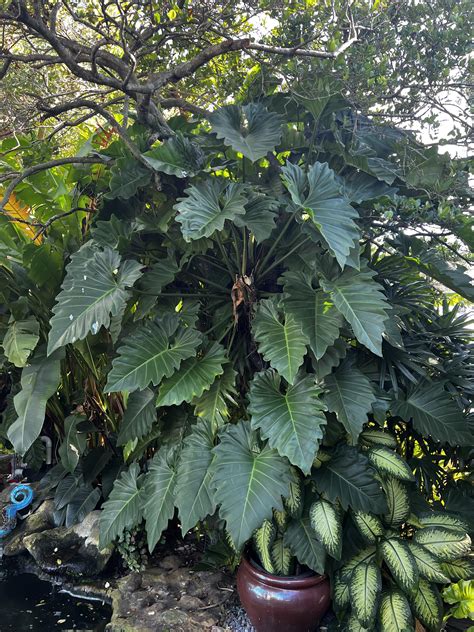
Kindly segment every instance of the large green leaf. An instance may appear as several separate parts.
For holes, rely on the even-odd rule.
[[[257,244],[269,238],[275,226],[278,204],[277,200],[264,195],[255,194],[250,190],[248,193],[249,200],[245,205],[245,215],[241,216],[236,216],[234,221],[235,225],[241,227],[246,226],[254,236]]]
[[[37,320],[33,316],[25,320],[12,320],[9,325],[4,337],[2,344],[6,358],[17,367],[21,368],[25,366],[30,355],[37,345],[39,338],[39,325]]]
[[[211,481],[212,476],[211,465],[213,458],[212,450],[214,446],[214,424],[208,420],[204,420],[194,425],[190,434],[185,440],[178,467],[176,487],[176,504],[178,508],[182,532],[185,534],[208,515],[212,515],[216,508]]]
[[[378,483],[374,477],[368,461],[355,447],[341,445],[336,451],[330,460],[319,469],[315,471],[312,477],[319,491],[325,493],[332,502],[339,500],[345,510],[349,507],[355,510],[359,510],[367,512],[380,513],[386,509],[385,499]]]
[[[472,445],[473,437],[466,420],[456,403],[444,389],[442,384],[437,383],[429,385],[421,385],[406,394],[406,398],[396,400],[392,407],[392,414],[400,417],[407,422],[412,420],[415,429],[425,435],[430,435],[437,441],[454,445]]]
[[[324,548],[320,541],[318,540],[314,531],[311,526],[309,517],[293,518],[289,523],[284,535],[284,543],[298,560],[300,564],[306,565],[317,573],[324,573],[326,556]]]
[[[354,220],[358,215],[357,211],[352,207],[342,191],[340,184],[336,181],[334,171],[325,163],[316,162],[311,166],[307,175],[307,182],[301,167],[288,162],[282,169],[284,182],[289,191],[294,203],[302,207],[323,236],[331,252],[336,258],[341,268],[346,265],[351,251],[356,245],[359,239],[359,230]]]
[[[449,578],[444,574],[440,563],[429,550],[429,549],[414,542],[409,542],[408,545],[411,552],[415,560],[420,576],[432,581],[440,583],[449,583]]]
[[[380,603],[378,620],[379,618],[381,632],[414,632],[414,624],[410,606],[404,594],[399,589],[392,589],[382,594]]]
[[[225,106],[212,113],[209,117],[213,132],[220,138],[224,139],[224,143],[231,146],[234,150],[241,153],[253,162],[265,156],[268,152],[273,151],[276,146],[280,142],[282,121],[279,115],[269,111],[260,103],[252,103],[243,106],[233,105]]]
[[[341,184],[343,192],[350,202],[354,202],[360,204],[365,201],[372,200],[385,196],[393,198],[397,192],[397,188],[390,187],[384,182],[363,172],[358,171],[354,171],[347,176],[342,177],[337,179]]]
[[[382,356],[382,336],[385,330],[384,322],[387,318],[388,307],[385,296],[382,291],[382,286],[373,280],[374,272],[368,269],[358,271],[348,268],[335,280],[322,279],[321,284],[324,290],[329,293],[336,307],[351,325],[357,339],[376,355]]]
[[[267,361],[292,385],[306,353],[306,346],[309,341],[301,329],[301,325],[297,323],[292,314],[282,314],[278,308],[276,298],[260,301],[252,326],[254,337],[258,344],[259,350]]]
[[[439,560],[448,562],[464,556],[469,552],[471,544],[471,539],[467,534],[439,527],[428,527],[426,528],[417,530],[414,537],[415,542],[424,546]]]
[[[323,544],[329,554],[334,558],[339,560],[341,556],[342,540],[342,525],[339,514],[333,504],[323,499],[320,499],[312,504],[309,511],[310,523],[319,539]]]
[[[61,291],[57,298],[57,303],[53,309],[48,345],[48,355],[58,348],[65,345],[85,338],[89,332],[97,333],[101,326],[108,327],[112,317],[122,313],[129,294],[126,288],[132,286],[141,274],[141,265],[134,261],[128,260],[121,263],[121,256],[109,247],[99,251],[87,242],[71,259]]]
[[[196,350],[201,341],[201,335],[194,329],[181,327],[177,328],[179,319],[164,319],[160,322],[145,322],[130,335],[118,350],[118,357],[114,359],[106,387],[106,392],[124,391],[132,391],[145,388],[151,383],[155,385],[159,384],[164,377],[170,377],[180,366],[182,361],[195,355]]]
[[[64,436],[58,451],[61,458],[61,462],[65,470],[72,473],[78,464],[80,458],[85,450],[87,441],[87,433],[80,432],[77,427],[79,423],[83,422],[86,418],[84,415],[73,415],[67,417],[64,421]]]
[[[174,256],[169,256],[156,262],[151,267],[144,272],[137,285],[137,287],[140,293],[134,318],[138,320],[146,316],[155,303],[163,288],[172,282],[179,270],[179,267]]]
[[[200,146],[191,141],[179,132],[174,136],[143,154],[143,158],[154,170],[181,178],[189,177],[194,175],[203,167],[204,161],[204,156]]]
[[[371,448],[367,453],[369,460],[377,470],[384,474],[389,475],[404,481],[413,482],[415,478],[408,463],[398,454],[392,450],[385,447],[381,446]]]
[[[288,462],[267,445],[259,452],[255,446],[255,437],[247,422],[241,422],[222,431],[220,444],[214,448],[215,458],[213,469],[213,484],[216,490],[215,500],[220,506],[220,514],[226,521],[228,530],[236,546],[240,549],[265,519],[271,519],[273,508],[282,509],[282,496],[287,496],[289,492],[290,472]]]
[[[184,402],[190,402],[199,397],[211,386],[217,376],[223,374],[223,366],[226,361],[223,347],[217,343],[213,343],[211,347],[204,353],[184,361],[178,370],[169,378],[164,379],[160,386],[156,404],[158,407],[165,406],[178,405]]]
[[[121,535],[125,529],[131,529],[139,523],[143,515],[143,507],[145,499],[143,494],[142,481],[138,464],[134,463],[129,469],[121,473],[120,477],[116,480],[108,499],[103,506],[100,521],[99,547],[103,548],[117,537]]]
[[[409,597],[415,614],[422,624],[434,632],[439,630],[442,621],[443,609],[442,601],[437,587],[424,579],[420,579],[417,590]]]
[[[157,418],[155,403],[155,394],[151,388],[136,391],[130,394],[127,402],[127,406],[121,422],[119,434],[117,440],[117,445],[121,446],[132,440],[139,439],[148,434]]]
[[[235,386],[236,373],[230,363],[224,366],[224,370],[222,374],[216,378],[209,389],[193,402],[195,406],[195,415],[203,420],[210,421],[215,430],[227,422],[230,414],[229,407],[230,403],[236,405],[234,397],[237,393]]]
[[[280,376],[274,370],[270,370],[256,374],[250,388],[249,410],[253,430],[259,428],[262,437],[269,440],[269,446],[276,449],[283,456],[287,456],[291,463],[297,466],[304,472],[309,473],[322,436],[322,426],[326,424],[326,418],[323,411],[325,407],[319,398],[321,391],[315,384],[312,376],[307,376],[297,380],[295,384],[287,386],[286,391],[282,393]]]
[[[192,186],[185,190],[186,197],[180,198],[175,207],[178,212],[175,220],[182,225],[180,229],[186,242],[204,237],[209,237],[216,231],[221,231],[226,220],[233,220],[236,216],[245,214],[245,189],[243,185],[213,178]]]
[[[401,525],[406,520],[410,514],[410,503],[407,489],[403,482],[393,477],[383,477],[382,482],[388,507],[388,511],[385,516],[385,520],[389,525],[393,527]]]
[[[324,382],[327,389],[324,399],[330,411],[336,413],[338,419],[344,426],[346,430],[351,436],[352,441],[356,443],[364,424],[368,421],[367,414],[371,411],[372,405],[376,400],[376,396],[369,380],[360,370],[347,364],[337,369],[334,373],[325,377]]]
[[[149,465],[149,470],[146,476],[143,491],[144,493],[143,498],[147,500],[143,508],[143,513],[146,523],[147,541],[150,552],[154,549],[169,521],[173,517],[176,479],[176,470],[171,458],[168,458],[167,448],[164,447],[155,455]]]
[[[62,355],[60,350],[46,358],[41,348],[32,359],[30,364],[22,370],[21,379],[21,390],[14,396],[14,406],[18,417],[9,428],[7,434],[16,452],[23,455],[40,435],[45,418],[47,400],[56,392],[60,379],[60,362]]]
[[[66,511],[65,526],[69,527],[74,524],[82,522],[87,515],[89,513],[95,509],[101,497],[101,492],[98,487],[93,488],[89,485],[84,485],[79,487],[69,503],[67,505]]]
[[[337,310],[327,294],[320,289],[313,288],[311,277],[301,272],[290,272],[283,274],[285,295],[284,300],[285,312],[292,315],[297,322],[301,324],[303,331],[309,339],[310,346],[317,360],[320,360],[337,339],[343,322],[342,316]]]
[[[349,588],[352,610],[358,621],[364,626],[368,627],[373,624],[377,610],[380,592],[382,587],[382,583],[380,569],[374,560],[357,565],[352,574]]]
[[[123,200],[127,200],[137,193],[138,189],[148,185],[151,179],[152,172],[137,161],[135,157],[131,157],[118,158],[109,172],[111,176],[109,185],[110,190],[104,197],[112,199],[119,198]]]
[[[407,542],[398,538],[390,538],[383,541],[379,546],[380,553],[383,555],[384,560],[398,584],[407,594],[415,588],[419,579],[419,574],[416,562]]]

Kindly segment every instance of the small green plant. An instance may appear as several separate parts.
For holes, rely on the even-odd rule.
[[[144,529],[139,526],[132,529],[126,529],[118,539],[117,544],[117,550],[121,556],[125,567],[133,572],[139,572],[145,570],[148,558],[147,553],[146,538]]]
[[[451,607],[446,615],[446,618],[453,617],[457,618],[474,620],[474,579],[462,580],[443,589],[442,593],[443,601],[452,606]]]

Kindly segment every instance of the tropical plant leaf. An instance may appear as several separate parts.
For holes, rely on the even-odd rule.
[[[89,332],[97,333],[101,326],[108,327],[112,317],[122,313],[124,305],[129,297],[129,293],[126,288],[131,287],[141,275],[141,265],[135,261],[129,260],[122,262],[119,254],[111,249],[97,250],[88,242],[73,256],[66,270],[66,276],[60,293],[57,297],[57,303],[53,309],[48,345],[48,356],[59,347],[85,338]]]
[[[182,363],[179,370],[174,373],[171,377],[162,381],[156,402],[157,407],[165,406],[178,405],[184,402],[190,402],[195,398],[200,397],[205,390],[209,389],[217,376],[223,374],[223,366],[226,360],[222,346],[217,343],[213,343],[203,355],[199,354],[197,357],[186,360]]]
[[[80,458],[85,451],[87,440],[87,433],[80,432],[77,427],[79,423],[83,422],[86,418],[84,415],[76,415],[74,414],[67,417],[64,421],[64,436],[58,451],[61,458],[61,463],[66,471],[73,473],[78,464]]]
[[[312,477],[319,491],[325,493],[332,502],[339,500],[345,510],[349,507],[355,510],[377,513],[385,512],[386,506],[384,496],[377,481],[374,477],[367,458],[358,452],[356,448],[349,446],[341,445],[336,451],[330,460],[315,472]]]
[[[120,476],[115,482],[112,490],[107,501],[103,504],[100,522],[99,547],[103,548],[117,537],[121,535],[125,529],[130,529],[139,523],[143,515],[143,505],[145,500],[142,489],[143,478],[140,474],[139,466],[137,463],[133,463],[128,470],[123,471]]]
[[[317,538],[308,518],[301,517],[292,519],[289,523],[286,531],[284,535],[284,543],[298,560],[300,564],[304,564],[313,570],[318,573],[324,573],[326,554],[323,546]]]
[[[346,264],[351,251],[359,240],[359,230],[354,220],[358,215],[342,192],[340,184],[336,180],[334,172],[327,163],[314,163],[310,168],[307,175],[307,181],[301,168],[297,165],[287,162],[286,166],[282,167],[283,180],[291,196],[294,203],[302,207],[325,239],[331,252],[335,256],[342,270]]]
[[[449,579],[442,571],[441,565],[435,557],[430,552],[427,548],[414,542],[409,542],[408,545],[411,552],[415,560],[420,576],[428,580],[440,583],[449,583]]]
[[[269,446],[278,450],[279,454],[288,458],[292,464],[297,466],[307,474],[310,470],[322,436],[322,426],[326,424],[326,418],[324,414],[324,406],[319,398],[320,390],[314,383],[314,379],[310,376],[303,377],[287,387],[285,392],[281,392],[281,378],[274,370],[267,371],[256,374],[250,388],[249,403],[249,412],[251,416],[251,424],[253,429],[260,429],[262,437],[269,440]]]
[[[173,464],[169,463],[168,451],[165,446],[154,456],[149,465],[149,470],[146,476],[143,491],[143,495],[146,500],[143,509],[143,515],[146,522],[147,541],[149,552],[153,551],[169,521],[174,516],[174,504],[176,480],[176,470]]]
[[[117,445],[120,446],[124,445],[129,441],[140,439],[149,433],[157,417],[155,405],[155,394],[152,389],[147,388],[143,390],[131,393],[128,399],[127,406],[121,422],[119,434],[117,440]]]
[[[422,527],[439,527],[464,533],[469,532],[469,525],[463,520],[459,516],[443,512],[433,512],[429,513],[419,514],[417,517],[419,522]]]
[[[135,157],[129,157],[117,158],[110,171],[111,178],[109,184],[110,192],[105,193],[105,197],[111,199],[119,198],[123,200],[127,200],[137,193],[138,189],[147,186],[151,179],[152,172],[137,161]]]
[[[385,296],[382,291],[382,286],[372,279],[376,272],[366,268],[359,271],[347,268],[336,280],[321,279],[321,284],[324,290],[329,293],[333,302],[336,307],[351,325],[356,338],[371,351],[378,356],[382,356],[382,337],[385,330],[385,322],[388,316],[387,312],[390,308],[387,304]]]
[[[415,480],[415,478],[407,462],[399,455],[391,449],[384,447],[375,447],[370,449],[367,453],[369,460],[375,468],[383,474],[391,476],[406,481],[411,482]]]
[[[358,566],[362,564],[366,564],[374,560],[376,553],[376,546],[369,546],[359,551],[349,559],[347,563],[342,567],[340,571],[342,581],[350,582],[354,571]]]
[[[398,538],[389,538],[380,543],[379,548],[384,560],[401,589],[408,593],[412,591],[417,585],[419,578],[418,568],[414,557],[408,545],[408,543]]]
[[[420,579],[417,590],[410,596],[411,605],[414,612],[423,625],[432,631],[439,630],[442,620],[443,609],[442,602],[439,592],[436,586],[424,579]]]
[[[83,485],[83,478],[78,474],[69,474],[60,481],[57,486],[54,497],[54,502],[55,510],[60,510],[65,509],[67,505],[71,502],[77,492]]]
[[[213,489],[211,485],[212,475],[211,464],[213,460],[213,454],[215,427],[211,420],[203,420],[194,425],[190,434],[185,438],[177,472],[176,489],[176,498],[175,503],[179,512],[182,533],[185,534],[201,520],[215,512],[216,506]]]
[[[79,487],[70,502],[67,504],[65,522],[65,526],[69,527],[74,524],[82,522],[87,515],[96,508],[101,496],[100,488],[93,488],[89,485],[84,485]]]
[[[373,628],[371,627],[367,628],[360,623],[353,612],[348,618],[343,621],[341,625],[343,626],[344,632],[372,632]]]
[[[91,230],[91,233],[94,241],[102,247],[108,247],[117,250],[121,253],[127,250],[129,246],[132,233],[132,227],[130,223],[119,218],[116,215],[112,214],[109,220],[97,220]]]
[[[303,362],[309,340],[303,332],[300,324],[296,322],[291,314],[282,315],[278,307],[276,298],[260,301],[252,325],[253,334],[261,353],[274,369],[288,381],[289,385],[293,383],[299,369]]]
[[[410,504],[409,495],[406,487],[403,482],[392,477],[382,477],[382,485],[384,490],[388,508],[388,512],[384,516],[385,522],[392,527],[398,526],[407,520],[410,514]]]
[[[172,282],[179,270],[179,267],[174,256],[169,256],[156,262],[151,267],[144,272],[137,285],[140,292],[142,292],[139,297],[135,316],[135,320],[138,320],[146,315],[155,303],[163,288]]]
[[[21,390],[14,397],[14,407],[18,416],[7,431],[7,435],[15,450],[19,454],[24,455],[41,433],[45,417],[47,400],[56,392],[60,379],[60,361],[62,357],[62,352],[58,351],[49,357],[45,357],[44,350],[40,350],[36,352],[29,365],[23,368],[21,376]]]
[[[362,372],[355,367],[345,364],[333,373],[325,377],[325,385],[327,389],[324,399],[330,411],[336,413],[338,419],[344,426],[346,430],[351,436],[352,442],[356,443],[362,428],[367,421],[367,414],[371,411],[372,405],[376,399],[375,393],[369,380]]]
[[[12,320],[9,325],[4,337],[2,344],[6,358],[17,367],[21,368],[25,366],[30,355],[34,351],[39,339],[39,325],[37,320],[33,316],[25,320]]]
[[[260,103],[252,103],[243,106],[231,105],[222,107],[209,116],[212,129],[219,139],[224,139],[224,143],[254,162],[264,157],[267,153],[272,151],[279,142],[281,137],[282,119],[277,114],[270,112]]]
[[[195,355],[196,350],[201,342],[201,334],[192,328],[178,327],[178,318],[155,322],[145,322],[130,335],[118,350],[118,356],[114,359],[106,387],[106,392],[127,391],[132,391],[146,388],[151,382],[155,387],[165,377],[169,378],[180,366],[182,361]]]
[[[225,364],[222,375],[216,378],[208,390],[193,402],[195,406],[195,415],[203,420],[210,421],[214,430],[216,430],[227,422],[230,414],[229,405],[236,405],[234,397],[237,393],[235,386],[236,373],[230,364]]]
[[[380,603],[378,619],[380,623],[381,632],[414,632],[414,624],[410,606],[404,594],[399,589],[392,589],[383,593]]]
[[[237,215],[234,220],[235,225],[241,227],[247,227],[254,236],[257,244],[269,238],[276,225],[276,221],[278,204],[277,200],[264,195],[255,194],[249,193],[249,199],[245,206],[245,213],[243,216]]]
[[[161,172],[181,178],[191,177],[197,173],[204,165],[204,155],[199,145],[191,141],[178,131],[174,136],[148,151],[142,155],[147,164],[156,171]]]
[[[245,189],[243,185],[235,183],[230,183],[216,178],[212,178],[192,186],[185,190],[186,197],[180,198],[175,208],[178,212],[175,220],[181,225],[181,229],[184,239],[188,242],[205,237],[209,237],[216,231],[222,231],[226,220],[233,220],[236,216],[245,214]]]
[[[330,299],[329,295],[319,289],[313,289],[311,277],[302,272],[296,272],[288,271],[282,277],[285,292],[284,301],[285,313],[292,315],[296,322],[300,324],[309,341],[309,345],[317,360],[321,359],[338,338],[340,328],[343,322],[343,318]]]
[[[343,339],[340,338],[335,341],[334,345],[328,347],[325,353],[320,360],[313,362],[313,367],[318,381],[323,380],[326,376],[330,374],[334,367],[338,366],[340,362],[346,355],[348,347],[346,343]]]
[[[379,517],[373,514],[360,511],[356,511],[351,515],[354,521],[361,534],[367,542],[375,544],[379,538],[383,536],[385,532],[385,530]]]
[[[448,562],[464,556],[469,552],[471,544],[471,538],[466,534],[439,527],[428,527],[426,528],[417,530],[414,537],[415,542],[424,546],[439,560]]]
[[[407,422],[412,420],[415,428],[425,436],[430,435],[434,440],[453,445],[473,445],[473,436],[462,413],[450,396],[444,389],[442,384],[421,385],[409,392],[404,399],[397,399],[392,406],[392,414],[400,417]]]
[[[354,171],[349,175],[337,179],[341,184],[343,193],[349,201],[359,204],[369,200],[374,200],[383,197],[388,197],[393,198],[396,194],[398,189],[387,185],[386,183],[361,171]]]
[[[342,525],[337,511],[331,502],[321,499],[311,505],[309,512],[310,523],[318,538],[323,544],[329,554],[338,561],[341,557],[342,541]]]
[[[441,563],[441,570],[451,581],[468,580],[474,576],[474,560],[466,557],[459,559]]]
[[[364,626],[369,627],[374,621],[377,610],[380,592],[382,587],[382,583],[380,570],[375,561],[371,561],[357,565],[352,574],[349,588],[352,611],[360,623]]]
[[[350,603],[350,599],[349,582],[343,580],[339,572],[334,575],[332,586],[332,597],[335,610],[340,612],[348,607]]]
[[[282,497],[289,494],[290,470],[287,461],[267,445],[260,451],[255,450],[255,437],[248,423],[241,422],[225,429],[221,434],[220,444],[214,449],[215,457],[213,469],[213,484],[216,488],[215,501],[221,505],[220,514],[226,521],[228,530],[237,548],[240,549],[264,520],[272,518],[272,508],[283,509]]]
[[[374,446],[384,446],[388,448],[397,449],[397,441],[395,437],[389,433],[381,430],[370,429],[365,431],[361,433],[360,438],[363,442],[369,445]]]
[[[271,549],[272,562],[277,573],[281,575],[289,575],[291,566],[292,558],[291,552],[289,548],[285,546],[283,538],[277,538],[273,543]]]
[[[269,574],[275,574],[275,570],[272,559],[271,549],[276,533],[275,527],[271,520],[264,520],[261,526],[254,532],[253,541],[263,567]]]

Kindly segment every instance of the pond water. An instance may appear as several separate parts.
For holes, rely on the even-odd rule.
[[[79,632],[102,632],[111,616],[111,607],[98,600],[89,601],[75,597],[61,591],[60,587],[39,579],[35,574],[23,573],[12,575],[7,573],[0,575],[0,632],[44,632],[72,630]]]

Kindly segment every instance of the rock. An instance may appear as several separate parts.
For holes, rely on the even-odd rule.
[[[26,536],[24,540],[25,547],[33,557],[40,568],[45,572],[87,577],[96,575],[104,569],[111,556],[113,549],[112,545],[100,551],[98,544],[99,540],[99,525],[100,511],[93,511],[87,515],[81,523],[70,527],[59,527]]]
[[[4,550],[4,555],[11,556],[26,552],[24,539],[29,535],[42,532],[55,526],[53,517],[54,505],[53,500],[46,500],[40,505],[36,511],[20,522],[14,531],[5,539]]]
[[[161,569],[171,571],[178,569],[180,567],[181,563],[180,559],[175,555],[168,555],[158,562],[158,567]]]

